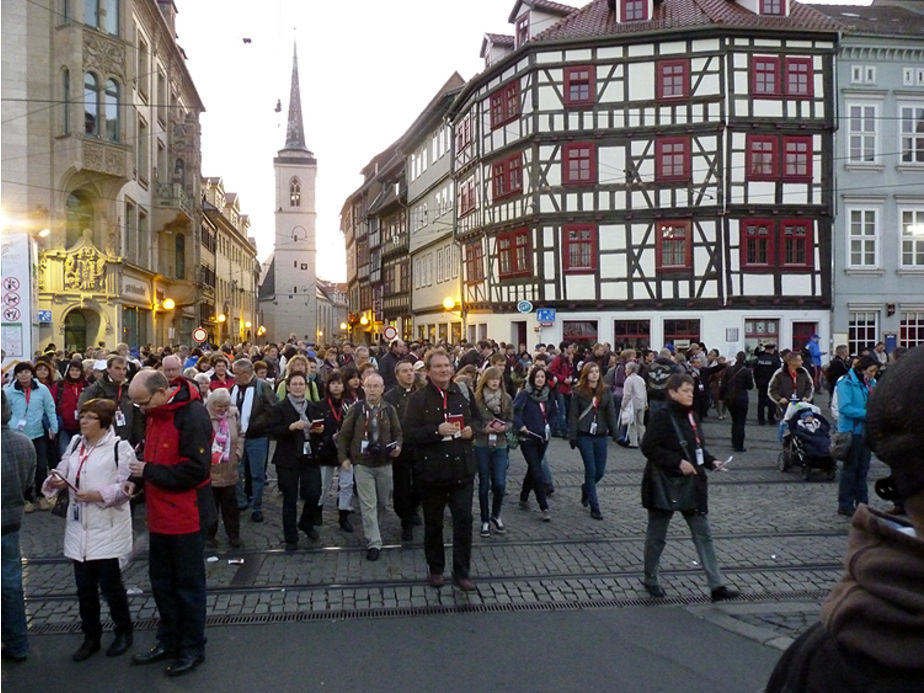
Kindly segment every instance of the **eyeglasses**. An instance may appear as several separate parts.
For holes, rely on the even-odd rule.
[[[86,419],[87,420],[99,420],[99,416],[89,413],[83,413],[78,417],[82,420]]]

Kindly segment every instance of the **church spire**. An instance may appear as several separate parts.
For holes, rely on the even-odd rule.
[[[285,150],[299,150],[308,151],[305,143],[299,85],[297,57],[297,46],[293,42],[293,64],[288,118]]]

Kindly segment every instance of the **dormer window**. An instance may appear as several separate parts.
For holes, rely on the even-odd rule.
[[[784,16],[786,7],[785,8],[786,0],[760,0],[759,5],[759,12],[762,15],[777,16]]]
[[[519,48],[527,42],[529,38],[529,12],[522,14],[516,21],[515,26],[515,48]]]
[[[650,19],[649,7],[650,5],[650,0],[620,0],[621,17],[621,21],[625,22],[646,20]]]

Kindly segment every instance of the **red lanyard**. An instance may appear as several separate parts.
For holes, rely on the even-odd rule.
[[[544,421],[546,417],[546,411],[545,404],[542,402],[538,402],[543,418]]]
[[[791,371],[790,374],[792,381],[793,394],[797,394],[797,379],[798,373],[796,372]]]
[[[444,418],[448,417],[448,392],[444,391],[438,386],[434,384],[434,386],[442,397]]]
[[[595,409],[599,408],[598,407],[598,399],[595,395],[592,399],[592,407]]]
[[[75,479],[75,485],[79,490],[80,482],[80,478],[83,467],[88,458],[89,454],[95,449],[96,445],[87,450],[85,445],[82,441],[79,454],[79,464]]]
[[[328,397],[327,400],[331,413],[336,422],[339,424],[342,418],[342,403],[339,411],[335,408],[330,397]]]
[[[25,400],[26,400],[27,409],[28,409],[31,395],[31,384],[30,382],[30,387],[24,391]]]
[[[695,441],[698,448],[702,447],[700,439],[698,435],[697,424],[696,426],[695,418],[691,410],[688,413],[688,419],[691,426],[693,430],[694,434]]]

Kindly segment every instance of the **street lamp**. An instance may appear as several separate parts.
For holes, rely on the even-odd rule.
[[[170,298],[165,298],[162,304],[162,308],[168,311],[173,310],[177,307],[174,299]]]
[[[225,314],[224,315],[223,313],[218,315],[216,319],[218,323],[222,323],[226,322],[227,318]]]
[[[362,315],[360,319],[360,324],[364,326],[366,326],[369,324],[369,320],[367,316],[366,315]]]
[[[456,300],[449,296],[446,296],[443,300],[442,304],[445,310],[452,311],[456,304]]]
[[[348,326],[346,322],[341,322],[339,326],[340,332],[344,332],[348,331]]]

